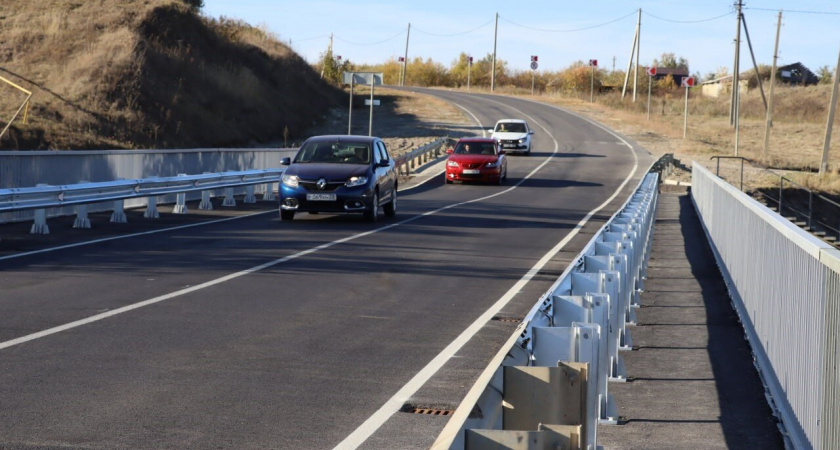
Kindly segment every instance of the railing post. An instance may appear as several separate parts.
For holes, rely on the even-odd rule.
[[[275,200],[275,197],[273,193],[273,184],[274,183],[270,182],[266,184],[266,189],[264,193],[263,192],[262,200],[267,201],[271,201]]]
[[[46,222],[46,209],[36,209],[34,212],[34,221],[32,226],[30,230],[30,234],[50,234],[48,226]],[[38,185],[41,186],[41,184]]]
[[[127,219],[126,215],[124,211],[124,199],[114,200],[114,206],[112,214],[110,220],[111,223],[127,223]]]
[[[234,195],[234,189],[231,187],[227,188],[225,188],[225,198],[223,201],[222,206],[229,206],[231,207],[236,206],[236,201]]]
[[[741,162],[740,182],[740,189],[743,193],[743,188],[744,168],[744,160],[742,157]]]
[[[203,190],[201,193],[201,200],[198,207],[199,210],[209,210],[207,211],[213,210],[213,206],[211,201],[210,190]],[[203,172],[203,174],[207,174],[211,172]]]
[[[243,200],[243,203],[250,204],[256,203],[256,198],[254,193],[255,189],[255,185],[247,185],[246,188],[246,194]]]
[[[186,192],[182,193],[176,193],[176,204],[174,205],[172,213],[175,214],[185,214],[188,212],[186,204]],[[188,175],[184,173],[180,173],[176,176],[184,177]]]
[[[782,211],[783,201],[783,189],[784,177],[780,176],[779,200],[779,209],[778,214],[783,215]]]
[[[88,217],[88,204],[81,204],[76,207],[77,215],[72,228],[78,228],[87,229],[91,228],[90,221]],[[84,184],[89,182],[85,180],[83,181],[79,181],[79,184]]]
[[[144,218],[148,218],[157,219],[160,217],[159,212],[156,207],[157,203],[157,196],[149,196],[147,202],[147,208],[144,214]]]
[[[809,192],[809,203],[808,224],[808,231],[812,231],[813,229],[812,225],[813,209],[813,193],[810,189]]]

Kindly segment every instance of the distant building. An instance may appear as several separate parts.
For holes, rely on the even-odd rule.
[[[677,87],[681,86],[682,79],[689,76],[688,68],[684,67],[673,68],[667,67],[656,67],[656,75],[653,76],[654,80],[660,80],[666,78],[669,74],[674,81],[674,82]]]
[[[777,79],[788,84],[811,85],[817,84],[819,82],[819,78],[805,66],[798,62],[789,65],[783,66],[777,68]]]

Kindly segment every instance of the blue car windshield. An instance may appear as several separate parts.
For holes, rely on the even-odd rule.
[[[370,159],[371,153],[369,145],[365,143],[341,142],[322,142],[306,142],[294,159],[294,163],[323,163],[346,164],[370,164]]]

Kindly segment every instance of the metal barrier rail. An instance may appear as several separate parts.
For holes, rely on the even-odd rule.
[[[398,172],[407,176],[411,174],[411,170],[415,169],[418,165],[422,165],[441,155],[443,148],[449,144],[451,139],[448,137],[444,137],[435,140],[418,148],[398,157],[394,158]]]
[[[642,181],[623,207],[599,230],[577,258],[534,306],[467,395],[433,445],[435,449],[526,448],[524,443],[539,443],[527,448],[596,448],[598,424],[617,424],[617,409],[609,391],[609,383],[627,381],[621,351],[632,349],[632,340],[626,326],[635,324],[635,309],[638,305],[650,249],[660,173],[650,172]],[[657,167],[668,166],[671,162],[665,161]]]
[[[0,212],[30,209],[39,209],[151,196],[189,192],[230,187],[279,182],[284,169],[267,169],[236,172],[142,179],[136,180],[123,180],[55,186],[44,185],[35,187],[0,189]]]
[[[36,209],[34,223],[30,232],[34,234],[49,234],[49,229],[46,223],[46,209],[77,205],[77,216],[74,228],[90,228],[87,204],[114,201],[114,207],[110,222],[125,222],[124,200],[141,197],[149,197],[145,217],[158,218],[159,214],[156,208],[158,195],[176,194],[176,203],[173,213],[186,213],[186,192],[202,191],[202,200],[198,209],[212,209],[209,199],[209,191],[215,189],[226,189],[226,196],[223,205],[234,206],[233,187],[247,186],[245,203],[255,203],[253,186],[257,184],[270,184],[279,182],[284,169],[265,169],[233,172],[212,173],[196,175],[182,175],[175,177],[156,177],[134,180],[118,180],[105,182],[83,183],[57,186],[43,185],[22,188],[0,189],[0,212],[27,210]],[[268,200],[274,198],[270,187],[262,199]]]

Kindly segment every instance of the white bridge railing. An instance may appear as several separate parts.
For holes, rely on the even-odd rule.
[[[743,325],[774,412],[780,420],[786,440],[793,448],[840,449],[840,306],[840,251],[797,226],[694,162],[692,170],[692,197],[736,310]]]
[[[125,200],[142,197],[148,197],[145,217],[158,218],[159,214],[156,208],[158,195],[176,194],[176,202],[173,213],[186,213],[186,192],[202,191],[202,199],[198,209],[211,210],[210,191],[216,189],[225,189],[224,206],[234,206],[233,188],[246,186],[245,203],[255,203],[254,186],[260,184],[268,184],[263,200],[273,199],[272,184],[279,182],[284,169],[265,169],[233,172],[209,173],[194,175],[181,175],[174,177],[155,177],[133,180],[119,180],[104,182],[82,183],[56,186],[46,185],[39,185],[35,187],[0,189],[0,213],[5,212],[28,210],[35,210],[35,219],[31,230],[31,234],[49,234],[49,229],[46,223],[46,209],[77,205],[77,216],[74,228],[90,228],[90,223],[87,217],[87,205],[95,203],[114,201],[111,222],[125,222],[124,205]]]
[[[458,407],[432,448],[439,449],[527,448],[573,448],[596,449],[598,424],[617,424],[617,409],[609,390],[610,382],[623,382],[627,379],[620,351],[633,349],[627,326],[634,324],[652,239],[652,229],[657,201],[659,173],[651,172],[645,176],[630,199],[595,235],[582,252],[531,310]]]

